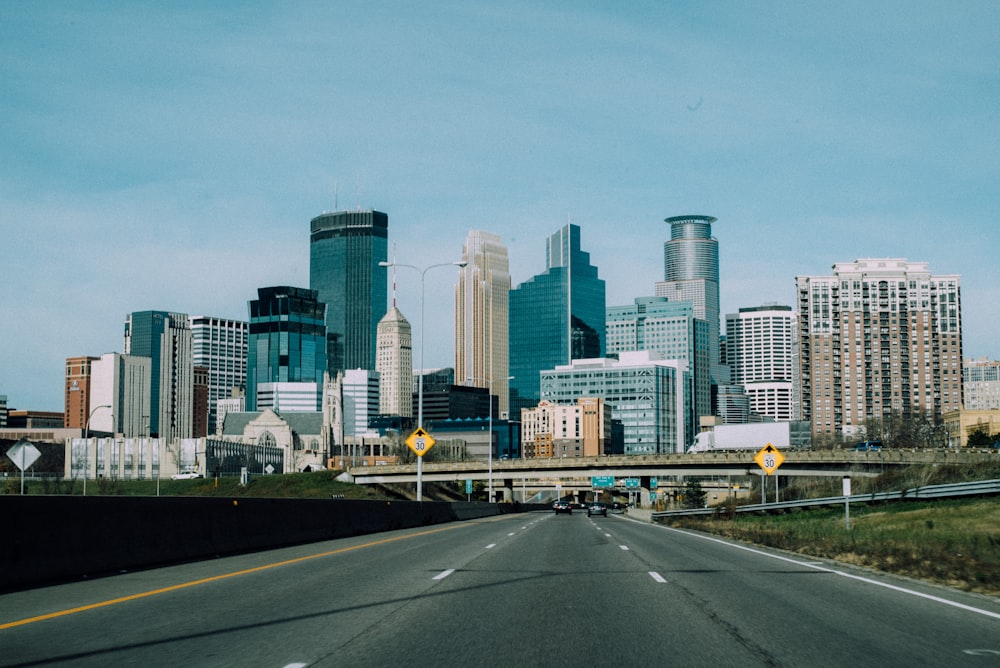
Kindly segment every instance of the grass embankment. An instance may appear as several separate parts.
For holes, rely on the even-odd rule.
[[[1000,497],[982,499],[892,502],[871,505],[851,504],[850,529],[846,527],[844,507],[799,511],[781,515],[729,515],[722,509],[713,517],[670,518],[669,525],[700,530],[744,541],[889,572],[979,593],[1000,595]],[[930,471],[914,469],[908,478],[946,482],[943,478],[969,480],[998,478],[995,465],[974,471]],[[907,479],[897,473],[892,476],[896,484]],[[884,482],[876,479],[872,487],[882,487]]]

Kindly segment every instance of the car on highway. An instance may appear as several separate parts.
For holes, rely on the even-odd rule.
[[[175,480],[192,479],[203,478],[202,474],[198,472],[191,471],[187,472],[178,473],[171,475],[171,479]]]
[[[554,513],[558,515],[562,513],[568,514],[572,514],[572,506],[569,502],[560,500],[553,504]]]
[[[588,517],[596,515],[601,515],[607,518],[608,511],[608,507],[606,503],[600,502],[593,502],[587,509],[587,513]]]
[[[854,447],[854,451],[881,451],[883,442],[875,440],[865,440],[857,443]]]
[[[618,502],[614,502],[612,506],[611,511],[615,514],[624,514],[626,510],[624,504]]]

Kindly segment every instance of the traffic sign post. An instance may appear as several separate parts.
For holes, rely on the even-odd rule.
[[[424,456],[436,442],[422,427],[418,427],[406,440],[407,445],[420,459]]]
[[[24,496],[24,471],[32,465],[41,456],[41,452],[27,439],[21,438],[6,452],[7,456],[17,465],[21,472],[21,477],[20,494]]]
[[[770,442],[766,446],[756,453],[754,460],[768,475],[771,475],[781,466],[785,459],[778,449],[774,447]]]

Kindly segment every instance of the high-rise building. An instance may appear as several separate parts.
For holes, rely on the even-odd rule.
[[[726,331],[724,351],[731,373],[731,383],[742,386],[749,399],[750,412],[771,418],[777,421],[798,420],[795,387],[797,360],[794,345],[798,319],[791,306],[782,305],[763,305],[765,306],[740,308],[737,314],[726,314]]]
[[[686,429],[693,433],[698,431],[700,417],[711,414],[712,402],[711,370],[709,360],[709,324],[695,317],[692,303],[688,301],[671,302],[665,297],[639,297],[630,305],[607,307],[606,352],[610,356],[624,352],[649,351],[657,354],[657,359],[686,361],[692,386],[688,392],[693,399],[685,408]]]
[[[120,434],[127,438],[147,437],[151,415],[151,381],[153,360],[148,357],[115,353],[108,353],[92,361],[90,365],[90,416],[89,425],[85,425],[90,431]],[[107,409],[98,410],[102,406]]]
[[[8,406],[7,403],[8,400],[7,395],[0,395],[0,428],[4,428],[7,427]]]
[[[380,409],[379,386],[379,376],[376,372],[364,369],[352,369],[343,372],[341,383],[344,436],[361,436],[377,434],[369,428],[370,420],[378,414]]]
[[[466,263],[459,276],[455,291],[456,318],[455,343],[455,373],[460,382],[476,387],[488,388],[490,394],[499,396],[499,411],[508,412],[509,339],[508,316],[510,281],[507,250],[498,235],[483,231],[469,231],[461,259]]]
[[[101,358],[90,356],[79,356],[66,359],[65,391],[64,408],[64,420],[66,428],[85,429],[89,416],[91,373],[91,363]]]
[[[624,434],[624,455],[682,453],[694,439],[694,433],[689,431],[684,416],[690,385],[685,362],[677,360],[659,360],[657,354],[646,351],[621,353],[618,360],[608,358],[575,360],[570,365],[561,365],[540,374],[542,399],[558,404],[574,403],[583,398],[600,398],[611,407],[613,419],[621,422]]]
[[[324,306],[318,299],[316,290],[284,286],[258,288],[258,299],[248,301],[249,313],[246,395],[246,408],[249,413],[259,411],[259,395],[266,384],[278,384],[297,383],[306,385],[294,390],[290,386],[268,388],[271,403],[276,391],[280,410],[296,410],[296,408],[280,406],[280,390],[294,392],[297,396],[311,391],[312,401],[305,410],[320,411],[324,372],[326,368],[326,334],[324,320]],[[304,405],[297,399],[294,406],[300,407]]]
[[[193,368],[193,407],[192,438],[199,438],[207,437],[209,433],[208,429],[209,417],[209,368],[195,364]]]
[[[244,391],[246,383],[248,323],[245,321],[205,316],[192,316],[191,321],[193,348],[193,361],[195,365],[205,367],[208,371],[208,434],[215,434],[217,430],[218,410],[217,404],[220,400],[232,397],[234,391]]]
[[[664,282],[656,282],[655,295],[666,297],[671,301],[690,301],[694,308],[694,317],[706,321],[709,327],[709,352],[713,383],[728,382],[726,369],[721,366],[719,348],[720,319],[719,262],[718,242],[712,235],[712,225],[717,219],[710,216],[699,215],[673,216],[664,220],[671,225],[671,238],[664,243]]]
[[[964,400],[963,404],[965,410],[994,411],[1000,410],[1000,361],[982,358],[978,359],[966,359],[963,363],[963,392]]]
[[[584,397],[571,404],[557,404],[543,400],[535,408],[521,410],[522,434],[525,456],[531,458],[538,458],[598,456],[608,454],[606,449],[610,444],[612,432],[612,409],[602,398]]]
[[[380,388],[379,412],[384,415],[392,415],[404,417],[413,417],[413,387],[412,329],[409,323],[397,307],[393,306],[378,324],[376,364]]]
[[[149,434],[171,442],[175,439],[190,438],[192,433],[193,375],[192,338],[188,315],[163,311],[141,311],[128,314],[125,325],[124,354],[151,358],[150,384],[150,413]]]
[[[327,369],[333,377],[339,371],[358,368],[373,370],[375,366],[377,325],[387,310],[387,273],[378,263],[387,260],[388,215],[382,212],[357,210],[322,214],[311,220],[310,253],[310,288],[317,292],[319,301],[326,305]]]
[[[905,259],[860,259],[834,264],[832,276],[797,276],[799,347],[802,419],[811,421],[814,435],[853,436],[865,432],[869,420],[880,421],[894,415],[934,417],[963,407],[960,275],[932,275],[926,262],[910,262]]]
[[[606,290],[604,281],[598,277],[598,268],[590,264],[590,254],[581,250],[579,226],[567,224],[548,238],[546,248],[546,271],[513,288],[509,300],[509,370],[513,378],[508,382],[512,392],[508,401],[510,411],[519,415],[521,409],[536,406],[540,398],[540,372],[571,363],[575,359],[603,358],[605,349]]]

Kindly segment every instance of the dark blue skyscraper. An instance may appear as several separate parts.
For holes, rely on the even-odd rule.
[[[539,400],[541,371],[567,364],[572,360],[603,357],[605,348],[606,300],[605,282],[599,278],[597,268],[591,265],[589,254],[580,250],[580,227],[568,224],[549,237],[546,250],[547,270],[512,289],[509,301],[509,369],[513,377],[511,381],[510,412],[519,415],[520,408],[535,406]]]
[[[285,286],[258,288],[258,299],[249,301],[249,326],[247,366],[246,410],[257,411],[258,387],[266,383],[316,383],[316,399],[314,410],[319,410],[319,398],[323,384],[323,375],[326,368],[326,342],[324,318],[325,306],[318,301],[316,291]]]
[[[310,289],[317,291],[319,300],[326,305],[327,363],[331,375],[346,369],[374,370],[378,323],[387,311],[387,272],[378,263],[387,260],[387,239],[388,217],[383,211],[359,211],[325,213],[311,220],[310,255]]]

